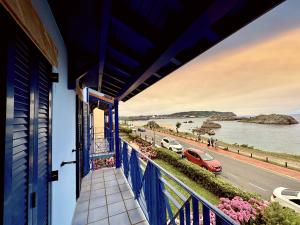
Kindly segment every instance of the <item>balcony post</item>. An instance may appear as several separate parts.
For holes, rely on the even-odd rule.
[[[112,133],[113,135],[113,118],[112,105],[109,105],[109,129],[108,133],[109,143],[109,151],[112,152],[114,148],[113,144],[114,145],[113,137]]]
[[[115,100],[114,103],[115,120],[115,150],[116,164],[116,168],[120,168],[121,164],[120,159],[120,143],[119,136],[119,119],[118,104],[119,104],[118,100]]]
[[[106,112],[104,109],[104,139],[108,138],[107,137],[106,126],[107,121],[106,120]]]

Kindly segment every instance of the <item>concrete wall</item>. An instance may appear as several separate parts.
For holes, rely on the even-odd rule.
[[[59,83],[53,84],[53,133],[52,162],[53,170],[59,170],[59,181],[53,182],[52,187],[52,225],[66,225],[71,224],[71,222],[76,202],[76,181],[75,164],[67,165],[61,168],[59,164],[63,161],[75,160],[75,155],[71,150],[75,148],[75,128],[76,124],[75,119],[76,112],[75,93],[73,90],[68,90],[67,85],[68,68],[67,61],[67,53],[65,45],[61,35],[52,14],[49,6],[46,0],[31,0],[50,35],[55,43],[59,53],[59,63],[57,68],[54,68],[54,71],[59,73]]]

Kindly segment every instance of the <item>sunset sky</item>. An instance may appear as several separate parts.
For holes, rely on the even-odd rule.
[[[265,113],[300,113],[300,0],[289,0],[284,3],[215,46],[211,49],[169,75],[141,93],[124,103],[120,103],[120,115],[145,115],[170,113],[182,111],[202,110],[232,111],[240,115],[245,115]]]

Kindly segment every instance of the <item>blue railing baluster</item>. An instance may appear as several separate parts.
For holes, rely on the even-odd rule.
[[[124,174],[126,178],[128,178],[129,172],[128,156],[128,146],[126,142],[124,142],[123,145],[122,152],[123,164]]]
[[[184,225],[184,210],[182,207],[179,212],[180,221],[180,225]]]
[[[192,200],[193,216],[193,225],[199,225],[199,206],[198,199],[196,199],[193,195]]]
[[[142,180],[141,171],[139,163],[138,154],[136,150],[132,149],[130,160],[130,173],[132,184],[132,188],[136,199],[137,198],[138,198],[140,190]]]
[[[160,186],[159,177],[160,177],[160,173],[158,169],[150,162],[148,162],[148,168],[145,172],[144,177],[145,175],[145,195],[149,218],[149,223],[152,225],[165,225],[166,223],[166,207],[162,190]]]
[[[185,204],[185,210],[186,220],[186,224],[189,225],[191,224],[190,215],[190,204],[189,199]]]
[[[202,209],[203,213],[203,225],[210,225],[210,211],[208,207],[203,204],[203,211]]]
[[[216,225],[222,225],[223,223],[222,218],[217,215],[216,215],[215,219],[216,217]]]

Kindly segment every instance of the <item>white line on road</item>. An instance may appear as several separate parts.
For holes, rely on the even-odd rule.
[[[236,179],[239,177],[231,173],[226,172],[228,173],[226,174]]]
[[[250,185],[264,191],[268,191],[267,190],[254,184],[250,182],[249,183]]]

